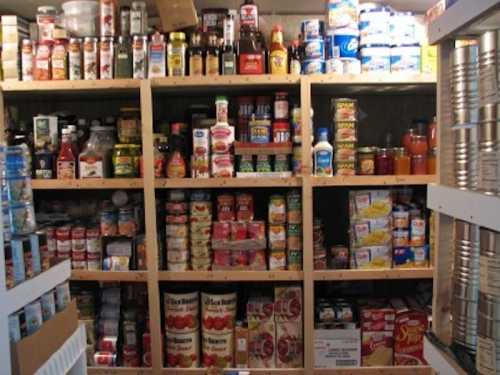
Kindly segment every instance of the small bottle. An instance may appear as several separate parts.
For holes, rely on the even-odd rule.
[[[129,37],[120,36],[116,45],[114,60],[114,66],[115,78],[132,78],[132,50],[131,41]]]
[[[288,73],[288,53],[287,49],[284,45],[283,37],[283,33],[281,25],[275,25],[272,31],[271,38],[271,42],[269,60],[269,70],[270,74],[276,74],[283,75]]]
[[[164,40],[164,36],[158,32],[156,32],[151,36],[151,40],[149,44],[148,59],[148,78],[165,77],[166,75],[166,45]]]
[[[190,39],[190,46],[188,51],[189,59],[189,76],[203,76],[203,48],[201,44],[201,34],[198,32],[192,32]]]
[[[234,45],[234,15],[230,12],[226,17],[223,24],[224,34],[224,43],[222,57],[222,75],[229,75],[236,74],[236,55]]]
[[[208,42],[208,46],[206,54],[206,61],[205,65],[206,69],[206,76],[215,76],[219,75],[219,56],[220,52],[219,48],[217,35],[214,33],[209,35]]]
[[[120,9],[120,35],[123,36],[130,36],[130,22],[131,12],[130,7],[126,6],[121,6]]]
[[[320,128],[318,132],[318,140],[317,144],[313,147],[314,161],[314,175],[317,176],[328,177],[333,176],[332,160],[333,158],[333,147],[328,141],[328,128]]]
[[[295,74],[300,75],[301,73],[301,66],[300,45],[299,40],[293,40],[289,50],[289,70],[290,74]]]
[[[186,52],[185,33],[181,32],[172,32],[169,34],[170,40],[167,46],[167,62],[168,76],[184,76],[186,69]]]
[[[61,148],[57,160],[57,179],[75,179],[76,177],[75,155],[73,153],[72,148],[71,135],[70,130],[66,128],[62,130],[62,139]]]
[[[258,6],[256,5],[254,0],[245,0],[243,4],[240,7],[240,28],[248,27],[254,31],[258,31],[259,27],[259,23]]]

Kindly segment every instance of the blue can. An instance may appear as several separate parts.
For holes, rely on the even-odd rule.
[[[338,53],[340,58],[358,58],[359,36],[359,32],[357,29],[345,28],[341,28],[343,29],[338,29],[333,32],[333,43],[336,48],[337,46]]]
[[[303,74],[309,75],[312,74],[323,74],[325,71],[325,61],[322,59],[308,59],[304,60],[302,68]]]
[[[307,41],[317,39],[322,37],[324,33],[324,22],[318,19],[312,19],[308,20],[304,20],[301,24],[301,31],[304,37],[304,40]]]
[[[306,41],[304,43],[305,59],[323,59],[324,57],[324,43],[323,39],[316,39],[312,40]]]

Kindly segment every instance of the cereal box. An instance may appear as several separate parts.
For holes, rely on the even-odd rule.
[[[291,322],[280,322],[276,323],[276,368],[299,368],[303,367],[303,347],[302,326],[302,322],[298,321]]]
[[[297,321],[301,321],[302,317],[303,304],[302,293],[302,288],[297,286],[280,286],[275,288],[275,303],[274,307],[275,311],[275,318],[276,322]]]
[[[275,343],[276,329],[275,322],[271,320],[264,322],[254,321],[250,321],[248,326],[249,332],[249,368],[275,368]]]

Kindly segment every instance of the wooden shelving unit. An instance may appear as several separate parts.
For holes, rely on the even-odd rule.
[[[303,139],[309,139],[311,135],[309,112],[312,105],[312,89],[348,93],[408,92],[432,91],[435,87],[434,77],[425,75],[349,76],[328,75],[318,76],[264,76],[172,77],[138,81],[134,80],[51,82],[0,82],[0,124],[3,129],[3,102],[20,95],[63,94],[95,96],[124,95],[140,97],[142,121],[142,137],[144,177],[140,179],[77,180],[71,181],[43,180],[33,180],[33,189],[38,190],[64,190],[141,189],[144,194],[146,226],[147,271],[112,272],[100,271],[71,271],[71,281],[124,282],[142,282],[147,284],[152,348],[152,368],[89,368],[88,373],[95,375],[112,374],[165,374],[174,375],[205,374],[205,369],[192,369],[180,370],[163,368],[163,322],[160,306],[160,283],[219,282],[223,283],[240,282],[293,282],[302,284],[304,297],[304,369],[251,369],[251,374],[272,375],[327,374],[332,370],[314,370],[314,285],[316,281],[368,280],[389,279],[428,279],[432,277],[432,269],[313,271],[313,191],[315,187],[379,186],[404,185],[425,185],[437,180],[437,176],[363,176],[318,178],[311,176],[312,158],[303,158],[303,176],[287,178],[257,178],[155,179],[153,169],[153,94],[170,95],[213,94],[219,91],[232,94],[252,90],[272,90],[287,89],[299,94],[303,121]],[[302,192],[303,220],[303,271],[198,271],[174,272],[158,270],[158,251],[155,195],[161,189],[197,189],[202,188],[214,189],[299,188]],[[341,374],[402,374],[429,374],[429,367],[401,368],[353,368],[335,372]],[[302,144],[302,155],[311,155],[311,143]]]

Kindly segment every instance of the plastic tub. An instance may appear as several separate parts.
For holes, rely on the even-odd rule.
[[[66,29],[71,35],[79,37],[92,37],[97,36],[98,10],[98,1],[83,0],[81,1],[69,1],[62,4],[62,8],[64,13],[63,17],[63,21]]]

